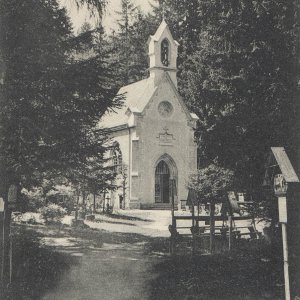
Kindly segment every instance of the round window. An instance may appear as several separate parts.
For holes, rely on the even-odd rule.
[[[171,103],[167,101],[163,101],[159,104],[158,109],[158,110],[161,116],[166,117],[170,116],[171,115],[173,111],[173,107]]]

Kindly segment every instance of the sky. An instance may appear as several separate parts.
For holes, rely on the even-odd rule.
[[[74,33],[77,33],[82,24],[86,21],[92,24],[96,24],[96,20],[90,16],[90,14],[86,8],[81,8],[83,9],[78,10],[73,0],[59,0],[61,6],[67,7],[68,12],[73,24]],[[116,28],[116,19],[117,17],[115,11],[120,11],[121,7],[121,0],[108,0],[108,4],[106,10],[103,20],[103,25],[108,33]],[[133,2],[136,6],[140,6],[141,10],[145,12],[151,11],[151,7],[149,3],[150,1],[153,5],[154,1],[152,0],[133,0]]]

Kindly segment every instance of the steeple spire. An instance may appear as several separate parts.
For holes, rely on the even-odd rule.
[[[177,87],[177,80],[176,76],[177,68],[177,49],[179,44],[174,40],[167,24],[164,19],[163,19],[155,34],[152,36],[150,36],[148,40],[150,64],[149,63],[150,77],[154,78],[155,85],[159,82],[164,72],[168,72],[175,86]]]

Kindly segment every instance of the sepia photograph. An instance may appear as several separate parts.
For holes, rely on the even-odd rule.
[[[300,300],[300,2],[296,0],[6,0],[0,0],[0,300]]]

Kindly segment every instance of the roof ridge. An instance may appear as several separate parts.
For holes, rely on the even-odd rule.
[[[146,81],[150,79],[150,77],[147,78],[143,79],[142,79],[138,81],[125,85],[120,88],[119,91],[124,88],[126,88],[142,82],[142,81]]]

